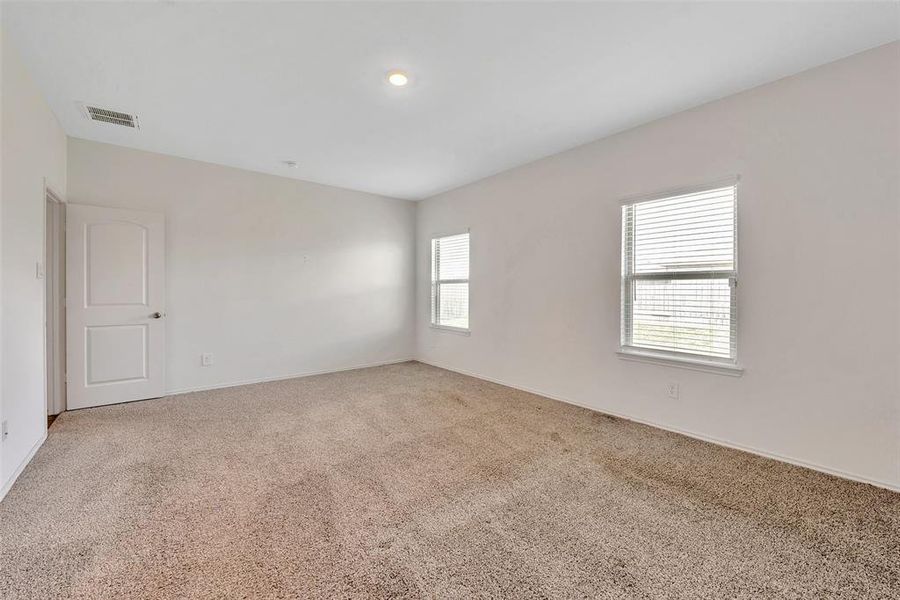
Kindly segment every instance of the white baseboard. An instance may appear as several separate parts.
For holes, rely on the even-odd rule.
[[[900,485],[885,481],[873,479],[803,460],[794,458],[748,446],[731,442],[711,436],[662,424],[625,414],[597,408],[586,404],[557,396],[547,392],[515,384],[472,372],[445,366],[420,359],[414,359],[418,362],[432,366],[530,393],[546,397],[553,400],[650,426],[700,440],[798,466],[842,478],[883,488],[891,491],[900,492]]]
[[[415,358],[406,358],[390,360],[345,367],[334,369],[301,372],[271,377],[257,378],[200,386],[167,390],[166,393],[167,396],[184,394],[194,392],[228,388],[254,384],[278,381],[355,370],[402,363],[414,361]]]
[[[621,413],[603,410],[540,390],[519,385],[480,374],[460,369],[452,368],[420,359],[406,358],[359,365],[337,369],[303,372],[274,377],[252,379],[166,391],[168,396],[200,391],[218,389],[332,373],[415,361],[541,396],[568,404],[680,434],[696,439],[747,452],[760,456],[806,468],[842,478],[872,485],[900,493],[900,486],[889,482],[868,478],[803,460],[720,439],[712,436],[657,423],[649,420]],[[0,489],[0,502],[4,498],[48,436],[46,431],[30,450],[11,477]]]
[[[13,486],[17,479],[21,474],[47,438],[48,432],[45,430],[43,434],[30,450],[21,462],[7,482],[5,482],[0,490],[0,501],[2,501]]]

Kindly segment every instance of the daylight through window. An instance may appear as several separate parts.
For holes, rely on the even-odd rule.
[[[431,323],[435,326],[468,331],[469,327],[469,233],[448,236],[432,239],[432,266]]]
[[[736,190],[736,183],[698,191],[627,204],[622,208],[623,228],[622,324],[621,339],[623,350],[640,350],[686,357],[700,357],[732,362],[736,360]]]

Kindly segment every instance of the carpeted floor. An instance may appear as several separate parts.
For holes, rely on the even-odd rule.
[[[0,506],[0,598],[311,598],[390,597],[461,598],[900,598],[900,494],[838,479],[610,417],[418,363],[396,365],[64,413],[50,429],[49,439]]]

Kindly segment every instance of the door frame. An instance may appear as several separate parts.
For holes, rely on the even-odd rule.
[[[66,409],[66,353],[65,334],[66,330],[65,289],[66,282],[65,241],[65,215],[66,201],[45,178],[44,185],[44,250],[43,265],[45,281],[44,290],[44,323],[45,327],[44,346],[45,370],[45,402],[47,415],[57,415]]]

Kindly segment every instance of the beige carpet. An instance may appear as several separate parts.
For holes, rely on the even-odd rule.
[[[24,598],[320,598],[383,597],[468,598],[900,598],[900,495],[707,444],[417,363],[406,364],[187,395],[63,414],[51,428],[48,440],[0,507],[0,596],[5,600]]]

